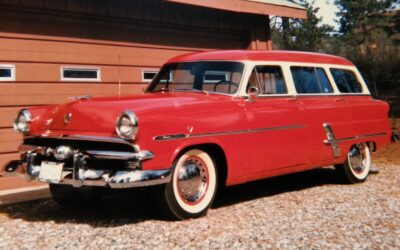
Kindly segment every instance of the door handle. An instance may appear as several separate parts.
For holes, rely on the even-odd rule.
[[[286,100],[288,100],[288,102],[298,103],[299,102],[298,98],[290,98]]]
[[[335,99],[335,102],[342,103],[346,102],[345,101],[345,99],[343,98],[339,98]]]

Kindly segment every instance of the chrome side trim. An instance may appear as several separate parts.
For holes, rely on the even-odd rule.
[[[142,161],[154,158],[154,154],[152,152],[144,150],[137,153],[124,152],[110,151],[89,150],[85,152],[90,156],[99,159],[103,159],[124,160],[130,160],[134,159]]]
[[[183,139],[188,137],[190,135],[182,134],[177,134],[175,135],[171,135],[157,136],[153,138],[153,140],[158,141],[168,140]]]
[[[342,138],[337,139],[338,142],[340,142],[352,140],[368,138],[373,137],[386,136],[387,134],[387,132],[381,132],[383,133],[378,133],[370,134],[360,135],[352,137]]]
[[[215,132],[210,133],[194,134],[179,134],[169,135],[155,136],[152,140],[159,141],[174,140],[181,139],[194,138],[203,137],[216,136],[233,135],[240,134],[253,133],[257,133],[269,131],[275,131],[291,129],[298,129],[306,127],[303,125],[290,125],[288,126],[284,126],[265,128],[252,129],[242,130],[233,131]]]
[[[336,138],[331,125],[328,123],[324,123],[323,126],[327,134],[327,139],[323,141],[325,145],[326,144],[327,144],[331,146],[334,157],[339,157],[342,155],[341,150],[338,143],[347,141],[363,139],[369,138],[382,136],[386,136],[387,132],[369,134],[359,135],[351,137],[341,138]]]
[[[342,155],[341,150],[338,144],[338,140],[336,138],[331,125],[329,123],[325,123],[323,124],[324,130],[325,130],[327,135],[327,139],[323,142],[326,144],[330,144],[331,146],[333,155],[337,158],[341,156]]]

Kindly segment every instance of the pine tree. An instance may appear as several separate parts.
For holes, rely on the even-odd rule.
[[[322,18],[318,18],[317,15],[319,8],[314,8],[313,5],[315,1],[309,2],[305,0],[299,0],[295,1],[291,0],[293,2],[303,6],[307,9],[307,20],[285,18],[279,19],[275,18],[272,26],[274,44],[276,48],[288,50],[315,51],[324,51],[324,41],[329,38],[329,34],[333,31],[333,27],[326,25],[320,25]]]

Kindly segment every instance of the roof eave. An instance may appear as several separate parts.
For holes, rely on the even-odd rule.
[[[283,5],[272,4],[259,2],[242,0],[217,0],[219,1],[211,0],[164,0],[168,2],[173,2],[183,4],[199,6],[203,7],[223,10],[235,12],[254,14],[265,15],[271,15],[285,17],[294,18],[307,19],[307,13],[304,8],[299,6],[299,8],[285,6]]]

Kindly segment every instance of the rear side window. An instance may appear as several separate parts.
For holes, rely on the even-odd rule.
[[[302,94],[314,94],[329,93],[333,93],[333,89],[331,85],[324,69],[320,68],[308,67],[291,67],[291,71],[295,85],[297,93]]]
[[[253,71],[251,76],[249,80],[249,87],[251,86],[258,87],[263,95],[286,94],[288,93],[284,77],[280,66],[256,66]]]
[[[353,72],[349,70],[339,69],[332,69],[330,70],[331,72],[333,77],[338,88],[341,93],[362,93],[362,87],[356,76]]]

